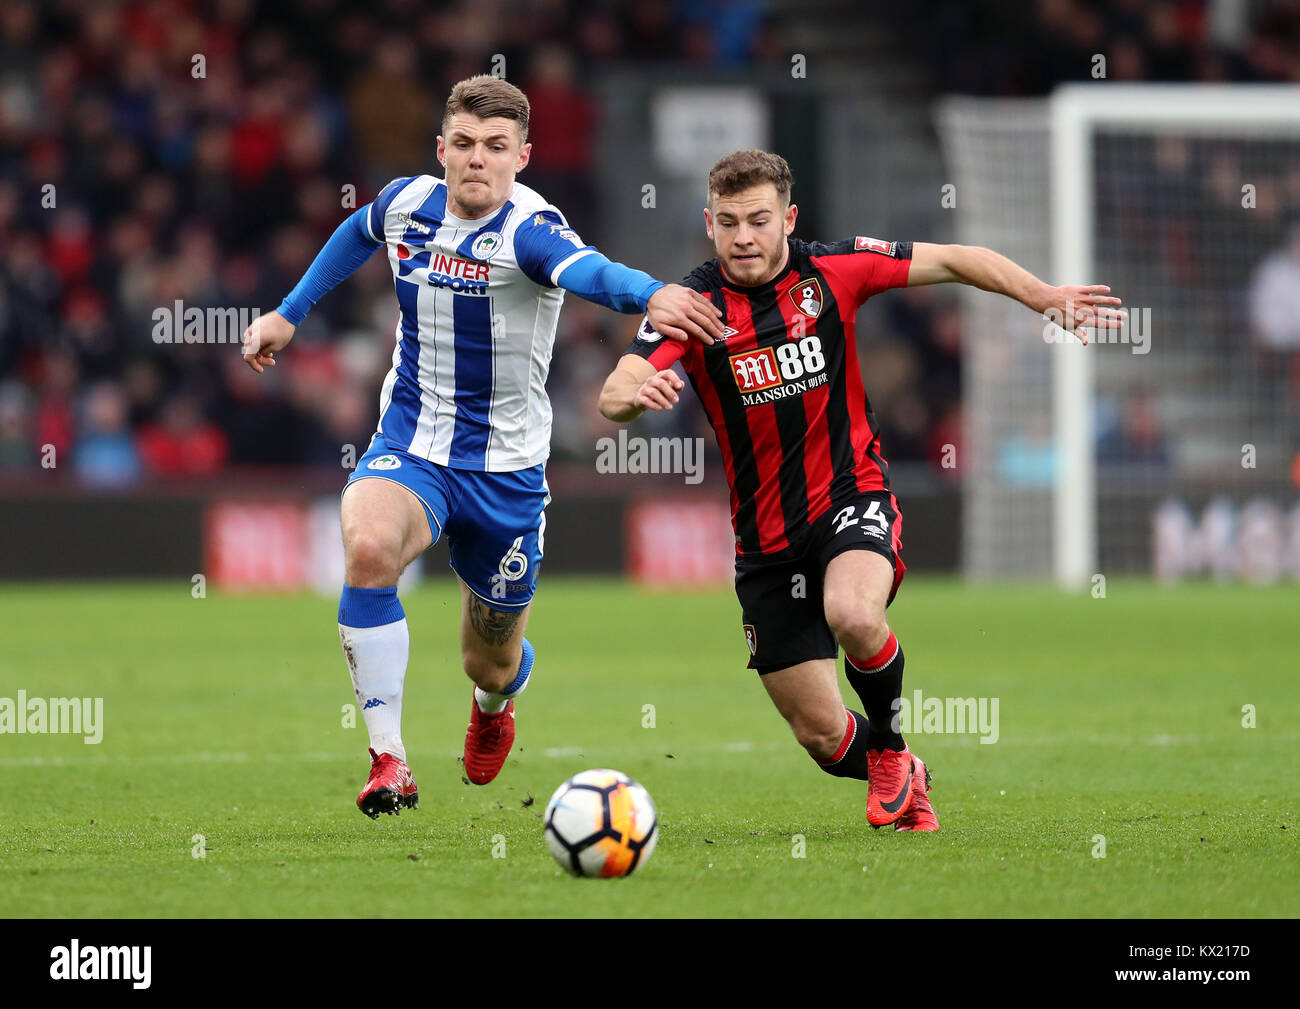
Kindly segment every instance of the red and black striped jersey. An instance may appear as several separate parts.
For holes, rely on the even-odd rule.
[[[724,339],[709,345],[664,340],[645,319],[629,350],[662,370],[680,360],[705,410],[718,442],[729,484],[737,555],[749,560],[781,560],[803,552],[803,541],[814,520],[861,492],[890,489],[887,464],[881,454],[878,425],[864,389],[855,347],[855,322],[858,309],[873,293],[907,285],[912,244],[859,237],[828,244],[789,239],[789,264],[775,280],[753,288],[734,285],[725,278],[716,259],[697,267],[681,283],[705,294],[723,311]]]

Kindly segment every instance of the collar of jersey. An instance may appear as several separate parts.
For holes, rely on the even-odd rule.
[[[508,196],[506,201],[490,212],[474,220],[463,219],[453,214],[448,210],[443,213],[443,224],[449,222],[454,225],[469,229],[481,229],[491,222],[501,211],[505,204],[513,198]]]

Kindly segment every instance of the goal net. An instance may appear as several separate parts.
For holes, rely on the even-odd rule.
[[[958,467],[964,479],[963,560],[968,577],[1053,576],[1064,586],[1085,585],[1099,573],[1153,573],[1167,580],[1206,574],[1222,579],[1300,578],[1300,121],[1297,89],[1251,86],[1067,85],[1045,100],[945,99],[938,108],[938,127],[955,200],[957,242],[998,249],[1052,283],[1108,283],[1129,309],[1129,324],[1117,332],[1098,331],[1087,348],[1012,301],[975,291],[963,292],[965,427]]]

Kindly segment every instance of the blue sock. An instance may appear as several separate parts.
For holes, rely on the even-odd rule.
[[[502,693],[505,696],[512,697],[522,692],[529,680],[534,663],[535,651],[530,642],[525,637],[522,641],[522,654],[520,668],[515,678]]]
[[[515,678],[500,693],[490,693],[476,686],[474,690],[475,701],[485,714],[495,714],[505,709],[512,699],[519,696],[528,684],[535,661],[535,649],[525,637],[522,641],[522,654],[519,670]]]
[[[397,586],[372,588],[357,587],[345,584],[342,589],[338,612],[338,623],[350,627],[362,628],[386,625],[403,619],[405,614],[397,595]]]

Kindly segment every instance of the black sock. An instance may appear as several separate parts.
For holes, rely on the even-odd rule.
[[[834,776],[854,778],[867,781],[868,721],[862,714],[846,709],[846,730],[845,735],[835,755],[827,762],[817,761],[819,767],[827,773]]]
[[[868,749],[891,749],[900,751],[906,746],[898,728],[898,701],[901,696],[905,657],[893,631],[880,651],[869,659],[857,659],[845,653],[845,668],[847,679],[860,698],[868,718]]]

